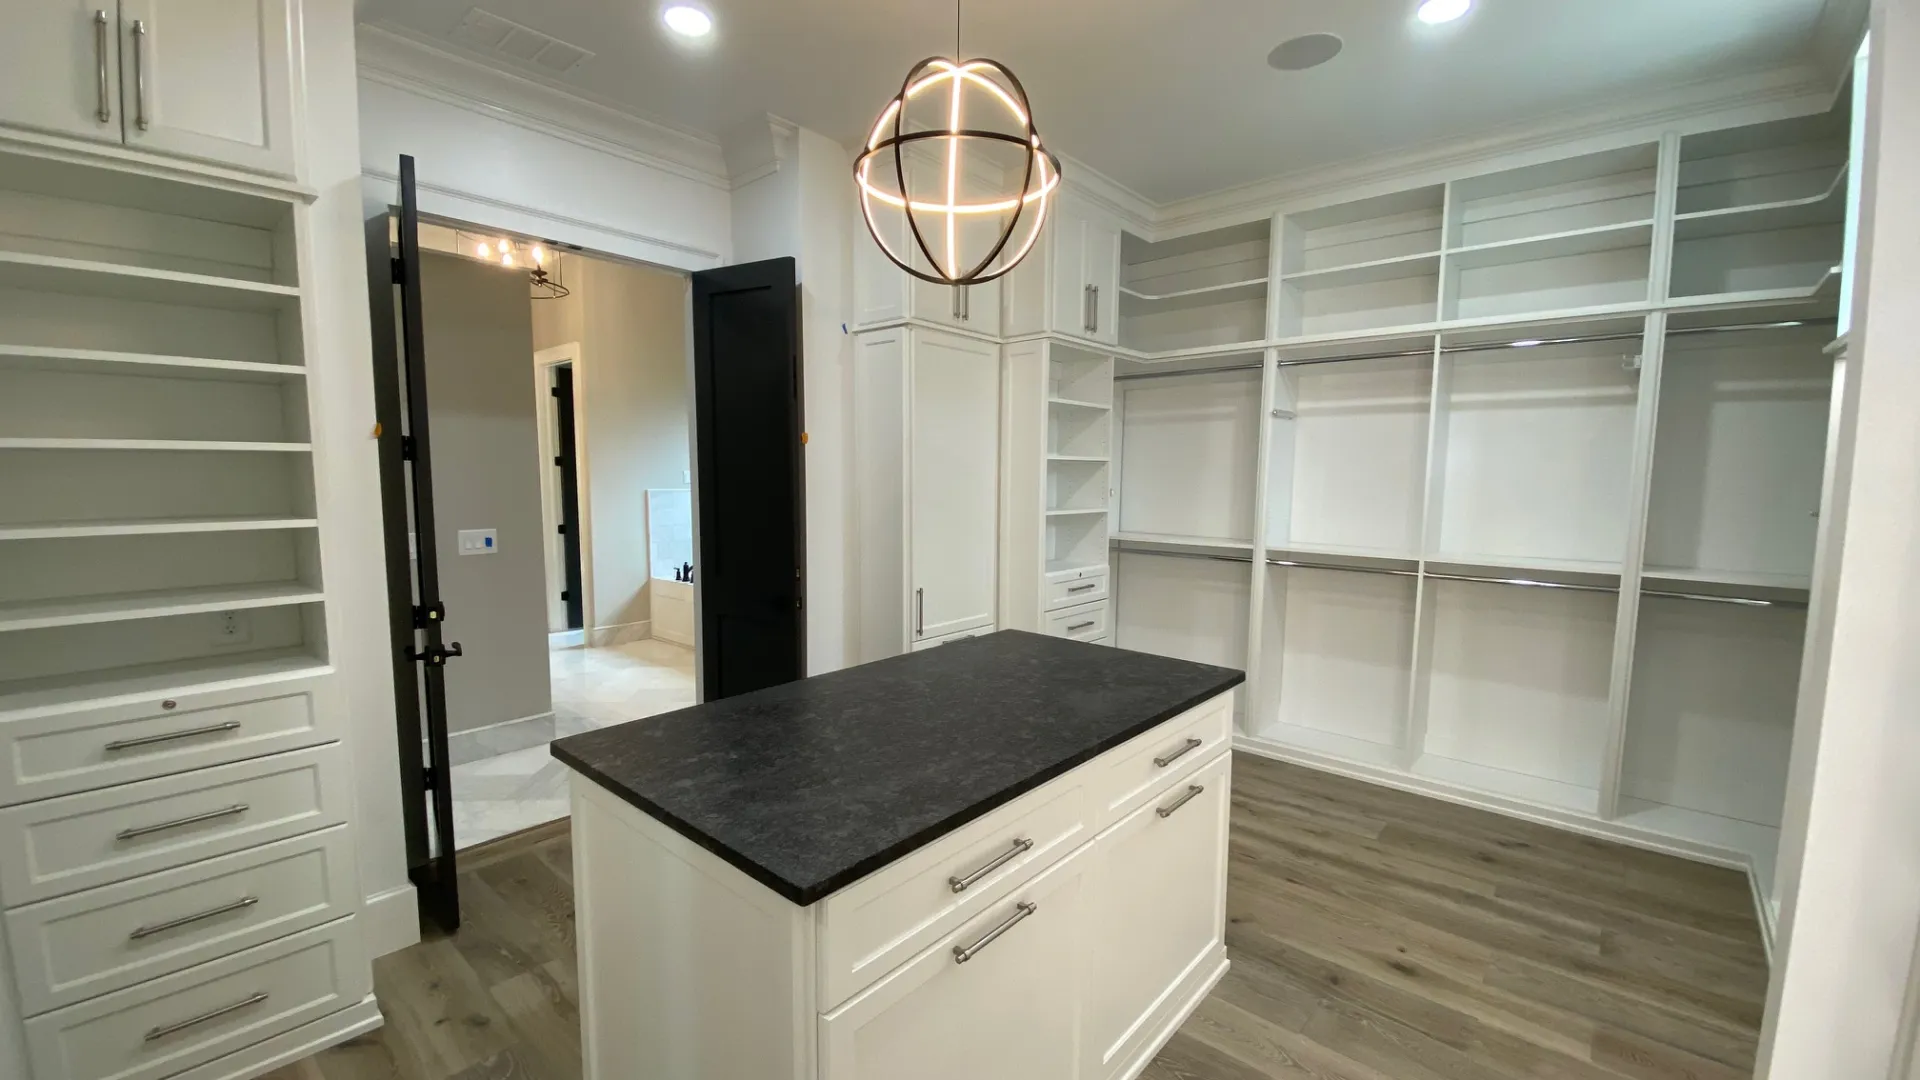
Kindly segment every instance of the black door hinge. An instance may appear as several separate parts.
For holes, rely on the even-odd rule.
[[[564,535],[568,532],[568,527],[566,523],[563,522],[557,525],[557,531],[560,535]]]
[[[413,625],[415,629],[425,629],[431,622],[445,622],[447,612],[443,602],[439,602],[429,605],[414,605],[413,610]]]
[[[569,591],[563,589],[558,596],[563,601],[568,601],[571,599]]]
[[[402,259],[396,256],[390,259],[391,280],[393,284],[404,284],[404,264]]]
[[[564,456],[556,455],[553,460],[553,464],[557,467],[564,467]]]
[[[416,443],[412,436],[403,435],[400,440],[401,456],[404,461],[414,461],[416,453]]]
[[[556,398],[561,397],[560,389],[556,386],[550,387],[550,395]]]
[[[407,659],[423,663],[430,667],[443,667],[448,659],[463,656],[463,649],[459,643],[450,643],[443,646],[430,646],[424,649],[407,648],[406,653]]]

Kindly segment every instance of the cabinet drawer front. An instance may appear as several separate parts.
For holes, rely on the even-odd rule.
[[[34,1015],[168,974],[348,915],[353,909],[354,873],[344,825],[327,830],[9,911],[4,919],[25,1014]]]
[[[1109,605],[1102,601],[1087,606],[1052,612],[1046,616],[1045,632],[1053,636],[1082,641],[1090,641],[1109,636]]]
[[[0,901],[11,907],[138,876],[313,831],[345,821],[350,791],[337,744],[0,810]]]
[[[1109,594],[1109,576],[1104,568],[1094,571],[1083,571],[1076,577],[1049,578],[1044,585],[1044,607],[1049,612],[1064,608],[1107,599]]]
[[[941,938],[861,994],[820,1019],[821,1077],[827,1080],[1063,1080],[1080,1076],[1077,1014],[1085,916],[1090,902],[1082,869],[1089,846],[1083,847]],[[968,961],[958,962],[954,948],[972,949]]]
[[[1217,752],[1212,760],[1102,834],[1095,843],[1089,874],[1091,941],[1124,943],[1124,947],[1089,949],[1083,1026],[1085,1077],[1110,1080],[1116,1070],[1133,1062],[1147,1040],[1155,1036],[1171,990],[1184,984],[1197,964],[1217,960],[1223,940],[1231,753]]]
[[[203,768],[327,742],[332,739],[333,679],[326,675],[270,684],[175,695],[156,695],[150,700],[95,709],[56,712],[12,720],[0,726],[0,805],[10,805]]]
[[[1103,829],[1167,790],[1169,786],[1207,761],[1229,745],[1232,729],[1232,695],[1229,691],[1157,727],[1106,756],[1111,764],[1102,772],[1098,828]]]
[[[37,1076],[67,1080],[159,1080],[359,1002],[371,989],[371,971],[357,924],[349,918],[127,989],[28,1020],[25,1025],[29,1054]]]
[[[1092,837],[1092,807],[1084,770],[1075,770],[823,900],[819,937],[820,1001],[826,1008],[840,1003],[1080,845]]]

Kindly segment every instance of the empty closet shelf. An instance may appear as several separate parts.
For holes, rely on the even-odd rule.
[[[220,689],[227,686],[273,682],[284,679],[323,674],[331,670],[326,661],[298,648],[258,651],[48,677],[0,682],[0,717],[30,710],[50,710],[81,703],[107,701],[113,699]]]
[[[1650,220],[1618,224],[1452,249],[1448,255],[1449,267],[1465,270],[1517,264],[1650,246],[1654,227]]]
[[[264,442],[209,440],[80,438],[0,438],[0,450],[86,450],[303,453],[311,451],[311,444],[304,442]]]
[[[1290,544],[1268,547],[1267,556],[1269,563],[1278,565],[1298,564],[1325,564],[1330,567],[1409,573],[1417,572],[1420,562],[1419,556],[1412,553],[1344,545]]]
[[[293,530],[318,527],[315,517],[247,516],[186,518],[165,518],[0,524],[0,540],[17,540],[229,532]]]
[[[1616,585],[1622,569],[1620,562],[1546,557],[1491,555],[1439,554],[1426,557],[1426,567],[1436,575],[1512,578],[1532,576],[1550,578],[1566,575],[1580,575],[1609,579]]]
[[[1212,537],[1127,531],[1114,532],[1112,539],[1121,544],[1161,545],[1171,547],[1181,547],[1240,552],[1251,552],[1254,548],[1253,541]]]
[[[1223,284],[1156,294],[1136,291],[1123,286],[1120,290],[1120,310],[1123,315],[1144,315],[1261,299],[1266,295],[1268,278],[1262,277]]]
[[[1304,270],[1284,275],[1283,282],[1305,289],[1337,288],[1380,283],[1405,278],[1430,277],[1438,273],[1441,257],[1438,251],[1363,262],[1314,270]]]
[[[1846,219],[1844,169],[1826,192],[1809,198],[1786,200],[1683,214],[1676,221],[1675,239],[1681,241],[1829,225],[1840,226]]]
[[[1047,517],[1054,518],[1093,517],[1104,516],[1110,512],[1107,508],[1102,508],[1064,509],[1051,509],[1046,512]]]
[[[1467,761],[1428,754],[1418,758],[1411,771],[1414,776],[1484,793],[1502,799],[1531,806],[1571,812],[1587,816],[1597,816],[1599,808],[1599,797],[1597,789],[1540,776],[1510,771]]]
[[[323,600],[323,591],[310,585],[283,582],[264,584],[110,594],[81,598],[0,603],[0,631],[18,631],[109,622],[130,621],[184,615],[312,603]]]
[[[1649,566],[1643,570],[1643,579],[1648,585],[1665,584],[1690,585],[1698,584],[1731,586],[1745,588],[1790,590],[1804,593],[1811,588],[1811,573],[1791,573],[1705,568]]]
[[[1102,412],[1108,412],[1112,410],[1110,404],[1098,402],[1086,401],[1063,397],[1054,396],[1048,398],[1048,404],[1052,406]]]
[[[0,288],[72,294],[168,304],[242,310],[280,310],[297,306],[301,291],[297,287],[102,262],[0,250]]]
[[[306,369],[302,365],[145,353],[0,344],[0,366],[94,374],[131,375],[171,378],[193,378],[229,381],[273,381],[306,376]]]

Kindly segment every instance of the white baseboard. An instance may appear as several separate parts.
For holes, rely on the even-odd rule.
[[[348,1008],[173,1076],[170,1080],[250,1080],[380,1027],[384,1022],[375,998],[369,995]]]
[[[410,883],[369,897],[364,900],[360,915],[370,958],[377,957],[401,950],[419,942],[421,938],[417,893],[415,886]]]
[[[449,765],[459,765],[552,742],[556,736],[555,712],[547,711],[480,727],[452,732],[448,736]]]
[[[651,620],[644,620],[637,622],[595,627],[588,636],[593,647],[607,647],[651,638]]]
[[[1160,1016],[1151,1036],[1116,1075],[1122,1080],[1135,1080],[1212,991],[1231,966],[1222,948],[1203,958],[1169,996],[1177,1003],[1171,1009]]]
[[[586,634],[584,630],[580,629],[549,632],[549,650],[582,647],[585,643]]]

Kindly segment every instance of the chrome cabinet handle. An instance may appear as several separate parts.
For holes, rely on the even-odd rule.
[[[962,321],[971,322],[970,294],[970,286],[962,286],[960,290],[961,316]]]
[[[1074,594],[1094,590],[1100,587],[1097,582],[1077,586],[1069,587],[1066,591],[1070,594]]]
[[[954,946],[952,950],[957,963],[963,964],[967,962],[1020,922],[1037,912],[1037,905],[1030,902],[1019,902],[1015,913],[999,924],[970,946]]]
[[[266,992],[258,992],[243,1000],[211,1011],[184,1021],[152,1029],[144,1035],[144,1041],[152,1042],[216,1019],[246,1008],[266,1002],[270,998]]]
[[[96,120],[101,123],[109,123],[112,117],[109,95],[108,37],[109,15],[105,9],[95,10],[93,18],[94,23],[97,70],[97,99]]]
[[[138,927],[129,934],[129,940],[140,940],[145,938],[257,905],[259,901],[257,897],[248,896],[236,901],[199,913],[170,920],[165,922]]]
[[[1034,841],[1029,838],[1013,840],[1010,849],[964,877],[950,876],[948,880],[952,892],[957,893],[963,892],[987,875],[1034,847]]]
[[[1164,768],[1169,766],[1192,751],[1203,745],[1203,740],[1196,738],[1188,738],[1180,749],[1170,754],[1154,758],[1154,763],[1157,767]]]
[[[1092,301],[1089,330],[1093,333],[1098,333],[1100,328],[1099,317],[1099,298],[1101,287],[1097,285],[1091,286]]]
[[[222,723],[174,732],[108,742],[104,748],[108,752],[121,751],[201,736],[238,730],[241,726],[240,721],[227,721]]]
[[[125,841],[164,831],[238,815],[245,813],[249,808],[248,804],[241,803],[221,809],[153,825],[129,828],[120,831],[117,835],[118,840]]]
[[[951,290],[950,316],[957,321],[962,320],[961,307],[961,298],[963,290],[962,286],[954,285]]]
[[[1085,629],[1091,628],[1097,625],[1097,621],[1087,621],[1085,622],[1070,625],[1066,628],[1068,633],[1075,633]]]
[[[915,591],[916,597],[915,636],[924,636],[924,588],[917,588]]]
[[[147,91],[144,57],[145,41],[148,31],[144,20],[136,19],[131,23],[131,31],[134,41],[134,52],[136,127],[143,131],[148,129],[150,125],[146,107]]]
[[[1203,793],[1204,787],[1197,785],[1190,785],[1185,793],[1173,803],[1164,807],[1157,808],[1156,813],[1161,818],[1168,818],[1194,798]]]
[[[1083,287],[1083,330],[1089,333],[1094,332],[1094,285],[1088,284]]]

